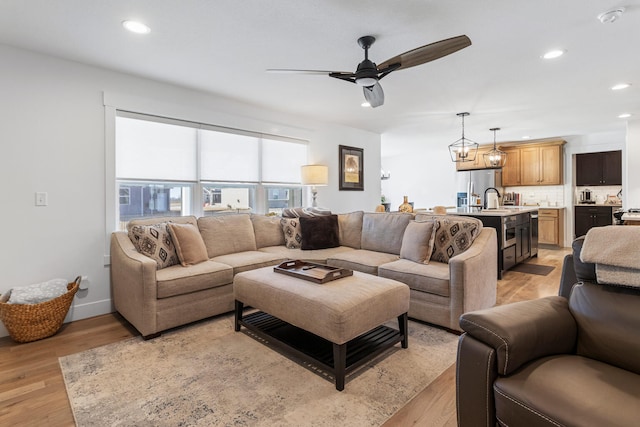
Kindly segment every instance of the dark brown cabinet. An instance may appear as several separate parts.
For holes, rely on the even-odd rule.
[[[613,224],[612,209],[611,207],[596,206],[575,206],[575,237],[579,237],[586,234],[588,230],[594,227],[604,226]]]
[[[576,186],[582,186],[615,185],[622,185],[622,155],[621,151],[611,151],[607,152],[576,154]]]

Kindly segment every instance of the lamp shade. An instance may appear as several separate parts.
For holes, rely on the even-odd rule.
[[[306,165],[301,167],[301,183],[304,185],[320,186],[324,186],[328,185],[328,167],[324,165]]]

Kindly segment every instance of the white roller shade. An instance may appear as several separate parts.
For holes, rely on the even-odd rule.
[[[116,117],[116,177],[124,179],[142,179],[192,181],[197,179],[196,159],[197,153],[196,134],[197,130],[194,128],[150,121],[140,120],[123,117]]]
[[[300,171],[301,166],[306,164],[307,154],[307,145],[303,143],[276,140],[263,138],[262,169],[262,182],[292,183],[300,183],[301,178]]]
[[[201,149],[201,179],[209,181],[227,181],[258,182],[260,178],[259,173],[259,138],[240,134],[234,134],[201,129],[200,133]]]

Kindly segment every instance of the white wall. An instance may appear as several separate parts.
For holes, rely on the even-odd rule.
[[[339,213],[358,209],[371,210],[379,203],[380,136],[372,133],[283,114],[196,91],[0,45],[0,91],[2,95],[0,135],[0,178],[4,185],[0,215],[3,226],[0,260],[0,294],[15,286],[39,282],[56,277],[72,279],[77,275],[89,276],[90,290],[79,292],[67,320],[86,318],[111,311],[109,269],[104,264],[105,246],[105,196],[109,183],[105,181],[106,131],[104,93],[114,102],[143,106],[158,113],[176,113],[177,117],[250,130],[310,139],[309,162],[328,164],[330,172],[330,185],[319,189],[319,204]],[[339,144],[365,148],[365,192],[338,192],[338,148]],[[47,207],[35,207],[35,192],[48,192]],[[6,330],[0,326],[0,336],[7,335]]]
[[[408,196],[410,202],[414,202],[414,208],[432,208],[436,206],[455,206],[457,189],[455,164],[451,161],[447,144],[440,141],[431,141],[427,136],[386,133],[382,135],[383,147],[393,147],[393,154],[382,158],[381,164],[385,171],[390,171],[391,175],[390,179],[382,181],[381,189],[387,200],[391,205],[391,210],[397,210],[398,206],[403,203],[403,196]]]
[[[631,208],[640,208],[640,119],[628,121],[627,128],[625,151],[627,155],[623,157],[623,167],[628,173],[623,175],[623,207],[625,210]]]

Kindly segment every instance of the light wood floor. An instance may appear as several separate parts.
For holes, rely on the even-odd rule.
[[[63,325],[62,329],[55,336],[39,341],[23,344],[16,344],[8,337],[0,338],[0,426],[73,426],[74,422],[58,362],[59,357],[115,342],[137,335],[136,331],[117,314],[108,314]],[[453,365],[388,421],[384,427],[399,426],[456,426],[455,397],[455,366]],[[553,250],[541,249],[538,258],[531,261],[542,264],[557,266],[547,277],[508,271],[504,275],[498,283],[498,304],[503,304],[557,294],[564,255],[569,253],[569,249]]]

